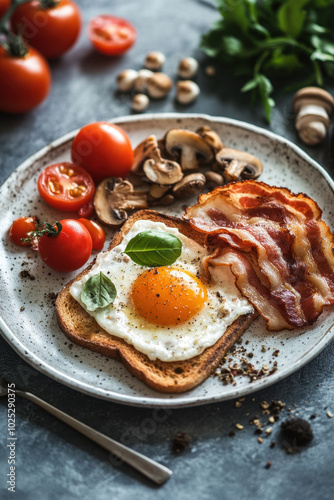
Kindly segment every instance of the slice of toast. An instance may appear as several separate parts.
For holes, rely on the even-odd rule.
[[[73,280],[66,285],[59,294],[56,301],[56,309],[60,327],[72,342],[120,361],[127,367],[130,372],[155,390],[163,392],[178,393],[187,391],[193,388],[209,377],[218,365],[223,356],[240,337],[254,319],[255,313],[246,314],[240,317],[222,333],[221,337],[213,346],[206,348],[204,352],[188,360],[173,362],[153,361],[123,340],[108,333],[98,325],[95,319],[87,313],[71,295],[69,290],[73,281],[82,277],[91,267],[93,263],[84,270]],[[119,245],[125,235],[137,219],[146,219],[164,223],[169,227],[175,227],[182,233],[204,246],[204,235],[192,229],[188,223],[180,219],[150,210],[141,210],[132,215],[115,235],[110,245],[109,250]]]

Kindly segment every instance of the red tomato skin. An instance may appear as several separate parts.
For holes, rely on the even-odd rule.
[[[98,15],[89,22],[88,29],[88,35],[91,42],[97,50],[105,55],[112,56],[118,56],[129,50],[134,44],[137,38],[137,32],[133,25],[125,19],[109,15]],[[114,26],[127,29],[128,37],[119,39],[114,41],[109,41],[98,34],[97,29],[105,24],[105,23]]]
[[[0,48],[0,110],[5,112],[17,114],[27,112],[36,107],[46,98],[49,92],[51,84],[51,75],[49,67],[44,57],[33,48],[29,48],[28,53],[23,57],[14,57],[7,54],[4,49]]]
[[[0,18],[6,13],[10,6],[11,2],[11,0],[0,0]]]
[[[38,250],[43,262],[55,271],[64,272],[69,272],[77,270],[85,264],[91,255],[92,249],[92,239],[89,232],[83,224],[73,219],[65,219],[60,221],[62,228],[60,234],[55,237],[49,237],[45,235],[40,238],[38,244]]]
[[[65,211],[78,211],[83,206],[91,201],[95,192],[95,185],[90,175],[86,170],[79,166],[68,162],[61,162],[63,163],[54,164],[47,167],[40,173],[37,183],[38,191],[44,201],[54,208]],[[49,178],[58,178],[60,183],[64,182],[65,190],[59,195],[55,194],[50,191],[49,182]],[[86,191],[77,197],[71,197],[68,193],[68,189],[66,186],[71,186],[73,181],[86,187]],[[72,170],[75,174],[70,177],[61,174],[59,170],[62,167],[68,170]]]
[[[80,10],[76,4],[71,0],[61,0],[56,6],[48,8],[43,8],[38,0],[33,0],[19,5],[11,17],[11,25],[14,32],[18,33],[21,28],[21,34],[28,43],[42,53],[46,58],[51,59],[60,57],[72,47],[76,41],[81,30],[82,23]]]
[[[133,161],[133,151],[130,140],[126,133],[118,126],[105,122],[96,122],[87,125],[82,128],[74,139],[71,150],[72,160],[73,162],[82,166],[89,172],[95,182],[98,183],[107,177],[125,177],[130,171]]]
[[[31,246],[31,243],[27,242],[25,243],[20,240],[29,237],[28,233],[36,230],[37,222],[36,217],[22,217],[15,220],[12,224],[9,231],[9,237],[12,242],[17,245],[22,246]]]
[[[93,244],[93,250],[101,251],[103,248],[106,239],[105,232],[101,226],[94,221],[90,220],[86,218],[81,218],[77,220],[82,223],[88,230],[91,236]]]

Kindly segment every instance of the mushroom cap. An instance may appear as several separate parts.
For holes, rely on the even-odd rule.
[[[191,80],[183,80],[185,81],[181,81],[177,82],[176,87],[176,100],[181,104],[189,104],[193,102],[198,96],[200,92],[200,88],[199,87],[196,83]]]
[[[224,148],[216,154],[216,160],[223,168],[223,176],[229,181],[238,179],[240,176],[245,179],[256,179],[263,172],[263,165],[261,161],[250,153],[230,148]]]
[[[175,184],[183,178],[183,173],[181,167],[177,162],[169,160],[150,158],[145,161],[143,166],[143,170],[150,181],[154,183],[166,186]]]
[[[214,160],[214,155],[212,149],[207,143],[199,134],[183,129],[170,129],[165,136],[165,146],[167,153],[171,154],[173,157],[179,159],[181,166],[184,171],[197,170],[200,162],[202,164],[207,164]]]
[[[200,193],[203,189],[206,182],[205,176],[199,172],[186,175],[182,180],[173,186],[173,193],[176,197],[181,198],[187,198]]]
[[[195,58],[191,57],[185,57],[179,61],[178,70],[178,75],[182,78],[191,78],[195,76],[198,70],[199,65],[197,60]]]
[[[123,92],[127,92],[131,91],[135,84],[135,82],[138,76],[138,72],[136,70],[132,69],[126,69],[119,73],[117,77],[117,85],[119,90]]]
[[[333,113],[334,107],[334,98],[330,93],[325,90],[318,87],[306,87],[299,90],[294,96],[292,102],[292,109],[294,113],[298,113],[300,109],[304,102],[308,104],[313,104],[317,103],[321,104],[325,108],[329,115]]]
[[[167,75],[163,73],[155,73],[147,79],[146,83],[146,87],[148,95],[152,98],[159,99],[165,97],[167,93],[171,90],[172,86],[172,82],[171,78]]]
[[[131,105],[132,110],[139,112],[143,111],[148,107],[149,103],[149,99],[147,95],[139,93],[134,96],[132,100]]]
[[[160,69],[163,65],[166,59],[165,55],[162,52],[158,51],[153,51],[149,53],[148,53],[145,58],[145,67],[151,70],[156,70]]]
[[[213,130],[208,126],[202,126],[196,130],[196,134],[197,132],[211,147],[215,153],[216,153],[225,147],[218,133]]]

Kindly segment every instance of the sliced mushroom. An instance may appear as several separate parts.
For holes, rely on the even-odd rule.
[[[295,123],[296,128],[302,141],[309,145],[314,145],[318,144],[325,139],[328,130],[330,126],[330,117],[333,112],[334,106],[334,100],[331,94],[325,90],[317,87],[305,87],[297,92],[293,99],[292,106],[293,110],[297,115]]]
[[[220,137],[217,132],[213,130],[208,126],[203,126],[196,130],[196,131],[211,147],[215,153],[219,152],[224,146]]]
[[[164,206],[168,206],[174,203],[175,201],[175,197],[170,193],[166,194],[166,195],[159,199],[154,200],[154,199],[150,202],[150,206],[159,206],[157,205]]]
[[[202,137],[197,133],[182,129],[172,129],[165,135],[165,147],[167,152],[180,162],[183,171],[186,172],[198,170],[200,164],[208,164],[214,160],[214,155],[212,149]]]
[[[202,191],[206,181],[205,176],[201,173],[194,173],[185,176],[182,180],[173,186],[173,194],[178,198],[188,198],[201,192]]]
[[[224,177],[220,173],[212,171],[208,171],[204,173],[206,180],[207,184],[210,186],[211,186],[215,187],[224,185],[225,181]]]
[[[152,184],[150,187],[149,192],[149,201],[154,200],[158,200],[162,198],[171,188],[171,186],[169,185]]]
[[[217,153],[216,158],[218,163],[221,167],[224,178],[229,182],[234,181],[240,178],[247,179],[255,179],[259,177],[263,170],[263,165],[256,157],[246,152],[235,149],[228,148],[224,148],[219,152]]]
[[[145,161],[153,155],[153,156],[157,154],[156,151],[159,149],[157,140],[155,135],[152,134],[145,139],[140,143],[138,144],[134,150],[134,157],[131,169],[132,172],[139,175],[144,175],[143,168],[142,168]]]
[[[112,227],[118,227],[123,224],[128,217],[127,211],[138,209],[148,208],[147,192],[143,191],[135,191],[132,184],[128,180],[124,180],[120,178],[105,178],[98,186],[94,198],[94,207],[97,215],[100,221]]]
[[[167,186],[172,185],[179,181],[183,178],[183,173],[180,165],[176,162],[170,160],[166,160],[161,158],[160,154],[152,158],[146,160],[143,166],[143,170],[150,181],[154,183]]]

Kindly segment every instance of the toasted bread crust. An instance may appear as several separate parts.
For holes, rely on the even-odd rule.
[[[111,335],[99,326],[93,317],[89,315],[71,295],[69,291],[73,281],[80,278],[89,271],[93,263],[66,285],[59,294],[56,301],[56,309],[60,327],[69,339],[74,343],[100,353],[106,356],[120,360],[128,369],[131,373],[154,389],[162,392],[177,393],[188,391],[198,385],[208,377],[215,369],[224,355],[241,336],[256,316],[252,313],[241,316],[231,325],[227,329],[216,343],[201,354],[188,360],[173,362],[153,361],[120,338]],[[180,219],[150,210],[144,210],[136,213],[126,221],[121,230],[117,232],[109,246],[109,250],[119,245],[125,235],[130,229],[136,220],[145,219],[164,223],[170,227],[174,227],[203,246],[204,242],[204,235],[191,228],[188,223]]]

